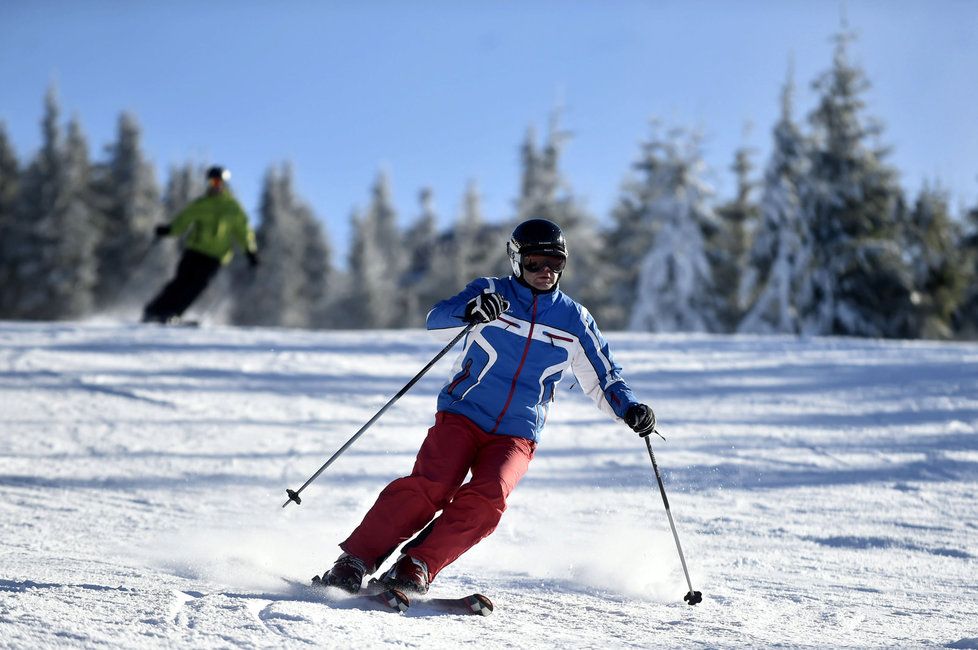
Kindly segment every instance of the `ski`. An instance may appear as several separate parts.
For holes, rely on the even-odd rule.
[[[373,606],[380,605],[383,609],[398,613],[405,613],[410,606],[410,599],[398,589],[382,588],[376,589],[369,589],[357,594],[352,594],[342,599],[342,603],[360,604]],[[319,575],[312,577],[312,587],[327,588]]]
[[[376,594],[366,594],[360,597],[382,604],[392,611],[399,613],[403,613],[407,611],[410,606],[410,601],[404,593],[396,589],[388,589]]]
[[[493,611],[494,606],[491,600],[486,596],[480,593],[474,593],[466,596],[453,598],[431,598],[421,595],[415,596],[413,603],[417,604],[419,609],[434,609],[441,613],[453,614],[489,616]],[[385,589],[383,583],[376,578],[371,578],[367,584],[367,589]]]
[[[430,613],[489,616],[494,610],[494,604],[488,597],[480,593],[474,593],[461,597],[428,598],[424,596],[415,596],[413,601],[401,590],[394,588],[387,588],[378,580],[372,578],[360,593],[344,595],[337,603],[381,609],[398,613],[408,613],[413,603],[417,605],[414,611],[421,614]],[[319,575],[312,577],[312,587],[322,589],[327,588]],[[288,580],[289,584],[301,585]]]
[[[447,613],[488,616],[493,612],[494,606],[491,600],[483,594],[478,593],[474,593],[460,598],[434,598],[421,600],[419,604],[427,605]]]
[[[174,319],[176,320],[160,321],[142,321],[143,324],[156,325],[161,327],[192,328],[197,328],[201,327],[201,322],[197,320],[190,320]]]

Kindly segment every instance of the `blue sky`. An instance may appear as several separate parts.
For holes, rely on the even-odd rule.
[[[530,124],[542,135],[555,106],[563,106],[563,126],[573,134],[562,161],[567,178],[594,214],[604,221],[654,116],[668,124],[701,129],[712,181],[722,197],[732,192],[731,162],[737,146],[753,146],[757,165],[764,164],[790,59],[794,61],[797,113],[803,117],[815,106],[810,82],[829,67],[843,2],[787,0],[587,1],[266,2],[219,0],[200,2],[0,0],[0,117],[23,161],[39,146],[43,96],[49,84],[56,84],[65,117],[78,115],[96,156],[114,139],[119,111],[132,110],[142,125],[145,149],[162,179],[168,166],[190,159],[228,165],[237,194],[254,218],[263,174],[270,164],[293,162],[298,191],[325,223],[338,253],[345,256],[351,208],[365,205],[378,170],[389,172],[402,225],[416,218],[418,189],[432,186],[443,226],[457,215],[466,183],[476,180],[490,221],[510,216],[518,185],[518,148]],[[905,188],[914,194],[925,180],[938,179],[949,189],[954,206],[978,204],[978,3],[971,0],[848,0],[843,10],[859,37],[850,54],[874,83],[866,97],[869,114],[881,119]]]

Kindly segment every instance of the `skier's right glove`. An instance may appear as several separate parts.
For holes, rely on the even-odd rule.
[[[646,437],[655,431],[656,419],[654,413],[650,407],[644,404],[638,403],[629,407],[623,418],[626,424],[642,438]]]
[[[249,264],[251,268],[255,268],[255,267],[259,266],[260,262],[257,252],[250,251],[246,251],[246,255]]]
[[[171,226],[167,224],[160,224],[155,227],[155,237],[159,238],[167,236],[171,233]]]
[[[481,293],[468,302],[465,310],[464,319],[470,323],[488,323],[495,319],[502,313],[509,309],[510,304],[504,297],[497,293]]]

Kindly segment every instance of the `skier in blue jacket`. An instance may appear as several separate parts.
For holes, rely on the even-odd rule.
[[[478,323],[466,338],[449,380],[438,395],[436,420],[420,449],[411,475],[395,480],[384,489],[359,526],[339,545],[343,552],[321,581],[351,592],[359,591],[365,575],[373,572],[402,543],[416,535],[380,580],[388,586],[423,594],[438,572],[494,530],[506,506],[506,499],[526,471],[535,450],[557,386],[565,370],[571,370],[586,393],[611,417],[622,420],[643,438],[655,430],[653,409],[638,401],[624,379],[590,313],[557,287],[568,258],[567,246],[559,225],[543,219],[532,219],[517,225],[507,246],[514,274],[507,278],[477,278],[459,294],[435,305],[427,317],[427,328],[450,339],[469,323]],[[470,470],[472,479],[461,484]]]

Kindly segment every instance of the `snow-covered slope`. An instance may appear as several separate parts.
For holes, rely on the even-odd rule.
[[[923,646],[978,647],[978,345],[854,340],[613,334],[613,347],[639,395],[654,405],[666,440],[654,443],[694,585],[705,594],[703,604],[689,608],[681,599],[687,588],[645,447],[625,426],[608,421],[566,380],[531,471],[515,493],[497,532],[443,572],[432,588],[433,595],[458,595],[478,589],[494,598],[498,610],[489,618],[445,616],[419,606],[407,615],[358,610],[295,586],[328,567],[346,536],[386,482],[406,472],[433,416],[434,396],[449,368],[447,357],[306,491],[300,507],[281,508],[287,487],[297,487],[440,348],[422,332],[309,333],[283,330],[169,329],[148,326],[0,323],[0,646],[367,647],[389,644],[445,649],[475,642],[484,647],[596,647]]]

